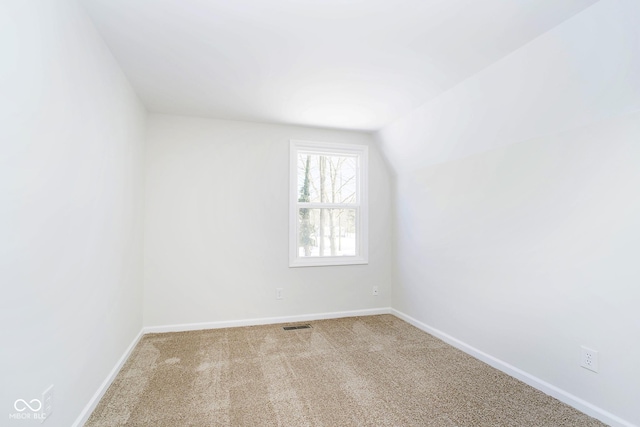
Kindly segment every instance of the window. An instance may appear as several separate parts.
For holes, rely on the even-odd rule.
[[[367,176],[368,146],[335,144],[300,141],[291,141],[290,158],[290,267],[360,264],[366,264],[368,260],[367,241],[368,210],[367,205]]]

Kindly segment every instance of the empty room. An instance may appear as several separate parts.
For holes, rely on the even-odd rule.
[[[0,380],[1,426],[92,427],[138,426],[401,426],[468,427],[477,426],[640,427],[640,0],[0,0]]]

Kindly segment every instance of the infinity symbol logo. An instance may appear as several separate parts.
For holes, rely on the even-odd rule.
[[[42,404],[39,399],[35,399],[31,400],[28,404],[24,399],[19,399],[14,402],[14,407],[18,412],[22,412],[24,411],[28,408],[29,409],[33,412],[38,412],[42,408]],[[34,401],[38,404],[37,408],[32,407],[30,404],[34,404],[35,407]],[[23,403],[21,404],[19,408],[19,403]]]

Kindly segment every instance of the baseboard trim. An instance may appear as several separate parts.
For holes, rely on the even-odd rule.
[[[143,334],[154,333],[177,332],[210,329],[214,329],[261,325],[297,322],[339,318],[378,315],[391,313],[391,307],[385,307],[381,308],[367,309],[348,311],[320,313],[289,316],[260,318],[210,322],[178,324],[173,325],[149,326],[143,328]]]
[[[568,392],[557,387],[495,357],[483,352],[472,346],[446,333],[428,325],[404,313],[392,308],[389,313],[399,318],[455,347],[464,352],[513,377],[543,392],[576,409],[613,427],[638,427],[633,424]]]
[[[142,337],[144,333],[143,328],[140,331],[116,363],[116,364],[85,407],[72,426],[73,427],[82,427],[86,422],[117,375],[122,367],[129,357],[131,353]]]

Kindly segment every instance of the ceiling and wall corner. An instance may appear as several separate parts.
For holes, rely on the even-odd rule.
[[[370,131],[374,131],[439,95],[589,6],[597,0],[482,0],[367,0],[268,0],[81,0],[146,107],[152,112]]]

